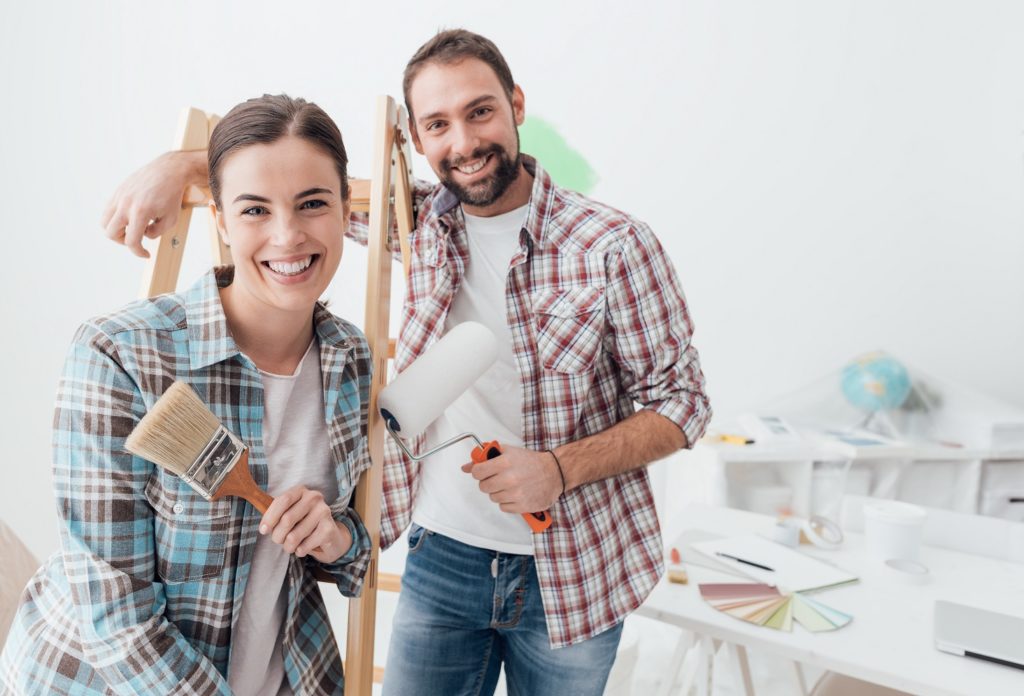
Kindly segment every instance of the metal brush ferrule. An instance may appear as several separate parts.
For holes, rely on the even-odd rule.
[[[247,448],[235,435],[221,425],[194,463],[180,477],[207,500],[211,500],[221,483]]]

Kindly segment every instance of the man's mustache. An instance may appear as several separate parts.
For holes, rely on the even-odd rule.
[[[465,162],[483,158],[491,154],[500,156],[504,154],[503,148],[497,144],[493,144],[488,146],[476,148],[469,156],[464,156],[460,155],[450,159],[446,158],[442,160],[442,164],[445,169],[448,169],[462,166]]]

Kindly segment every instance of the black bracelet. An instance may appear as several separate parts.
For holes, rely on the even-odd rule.
[[[552,456],[555,462],[558,469],[562,484],[562,491],[560,495],[564,495],[566,489],[566,485],[563,468],[558,458],[552,450],[546,450],[546,452]]]

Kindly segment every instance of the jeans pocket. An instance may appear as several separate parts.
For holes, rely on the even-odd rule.
[[[419,525],[412,523],[409,530],[408,537],[408,553],[416,553],[423,546],[427,536],[432,533]]]

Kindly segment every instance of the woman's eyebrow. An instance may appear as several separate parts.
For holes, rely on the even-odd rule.
[[[297,200],[311,195],[320,194],[334,195],[330,189],[321,187],[314,187],[301,192],[295,195],[295,200]],[[271,199],[254,194],[250,194],[242,193],[233,200],[233,203],[241,201],[252,201],[264,203],[269,203]]]
[[[319,187],[315,187],[306,190],[296,195],[295,198],[296,200],[310,195],[319,194],[323,194],[334,195],[330,189]]]
[[[235,203],[241,201],[252,201],[259,202],[268,203],[271,201],[269,199],[264,197],[253,194],[247,194],[243,193],[236,197],[232,202]]]

